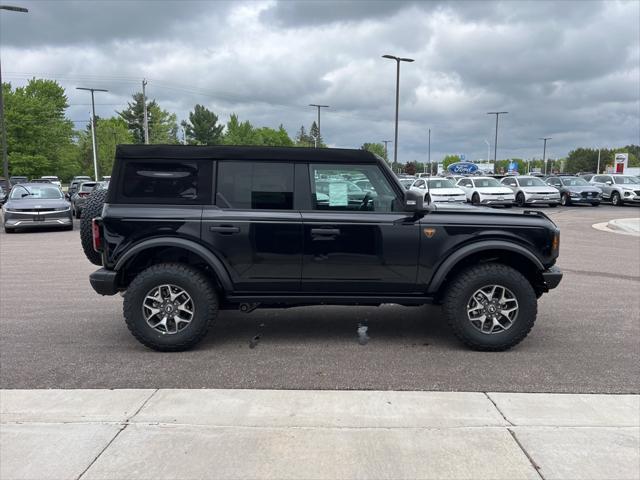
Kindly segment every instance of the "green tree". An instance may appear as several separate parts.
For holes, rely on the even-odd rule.
[[[312,145],[316,146],[316,144],[318,148],[326,148],[326,145],[320,133],[318,126],[314,120],[309,130],[309,136],[311,140]]]
[[[185,130],[185,135],[187,142],[192,145],[216,145],[222,143],[223,135],[224,125],[218,124],[218,118],[216,114],[202,105],[196,104],[193,112],[189,112],[189,121],[183,121],[182,124]]]
[[[263,127],[255,130],[257,144],[267,146],[276,146],[285,147],[294,146],[294,142],[289,136],[282,124],[277,130],[267,127]]]
[[[308,147],[314,145],[314,141],[312,137],[306,132],[304,124],[297,133],[295,140],[295,146]]]
[[[172,144],[179,143],[177,137],[178,127],[176,115],[162,109],[160,107],[155,100],[147,101],[147,108],[149,135],[149,142],[153,144]],[[117,113],[127,124],[128,128],[133,135],[134,143],[140,144],[144,143],[144,106],[142,93],[138,92],[133,95],[133,101],[128,103],[127,108]]]
[[[249,121],[240,122],[236,113],[233,113],[226,125],[225,135],[224,133],[223,143],[227,145],[256,145],[258,141],[258,137],[256,131],[253,126]]]
[[[381,143],[364,143],[361,147],[362,150],[366,150],[371,152],[381,157],[386,161],[388,161],[387,152],[385,152],[385,146]]]
[[[99,176],[111,175],[115,154],[116,145],[121,144],[129,144],[133,143],[133,135],[129,130],[126,122],[120,117],[113,117],[106,119],[96,118],[96,137],[98,149],[98,166]],[[89,125],[85,130],[78,132],[78,138],[77,143],[78,147],[79,163],[81,167],[82,173],[94,176],[91,130]]]
[[[443,168],[445,171],[448,167],[448,166],[452,164],[460,161],[460,157],[457,155],[448,155],[446,156],[445,156],[442,162]]]
[[[65,118],[64,113],[68,105],[64,89],[56,81],[32,78],[26,86],[12,90],[11,85],[7,83],[2,84],[4,99],[6,133],[7,131],[7,146],[10,174],[17,175],[25,175],[32,178],[50,174],[57,174],[69,157],[68,153],[73,147],[73,124]]]

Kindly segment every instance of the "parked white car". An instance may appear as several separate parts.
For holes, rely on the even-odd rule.
[[[515,200],[515,195],[511,189],[501,184],[495,178],[489,177],[466,177],[458,180],[457,186],[461,188],[465,193],[467,201],[475,205],[502,205],[508,208],[512,206]]]
[[[49,180],[52,184],[56,185],[60,190],[62,187],[62,186],[61,182],[57,176],[43,176],[39,178],[43,178],[41,179]]]
[[[538,177],[525,175],[506,177],[502,179],[501,183],[506,186],[512,189],[515,195],[516,204],[521,207],[531,204],[546,204],[551,207],[555,207],[559,205],[561,200],[559,191],[546,183]]]
[[[433,178],[419,178],[413,182],[410,189],[419,192],[423,194],[427,203],[441,203],[439,202],[453,203],[457,202],[462,203],[466,203],[466,196],[464,191],[456,186],[451,180],[444,178]]]

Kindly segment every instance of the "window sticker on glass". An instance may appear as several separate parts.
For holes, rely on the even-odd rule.
[[[343,182],[329,183],[329,206],[348,206],[348,187],[347,183]]]

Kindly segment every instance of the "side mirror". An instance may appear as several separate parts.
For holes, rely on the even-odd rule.
[[[422,193],[411,190],[406,190],[404,196],[404,212],[421,213],[427,210],[424,205],[424,197]]]
[[[613,182],[610,180],[609,180],[605,182],[607,186],[608,184],[609,186],[612,185]]]

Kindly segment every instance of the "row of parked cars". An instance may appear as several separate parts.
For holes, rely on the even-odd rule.
[[[529,205],[545,204],[554,207],[558,205],[568,206],[574,204],[590,204],[597,207],[603,200],[611,201],[613,205],[619,206],[628,203],[640,204],[640,180],[637,176],[616,174],[584,176],[570,175],[559,175],[544,177],[529,175],[518,175],[499,177],[488,176],[414,177],[401,177],[400,181],[406,189],[418,191],[424,194],[427,202],[468,203],[476,205],[503,206],[509,208],[515,205],[522,207]]]
[[[80,218],[83,209],[89,196],[94,190],[108,187],[108,181],[97,182],[86,176],[74,177],[67,192],[63,192],[61,183],[57,177],[49,176],[30,180],[26,177],[10,177],[9,182],[0,182],[0,203],[2,203],[3,221],[5,232],[12,233],[20,228],[59,227],[69,230],[73,229],[73,217]]]

